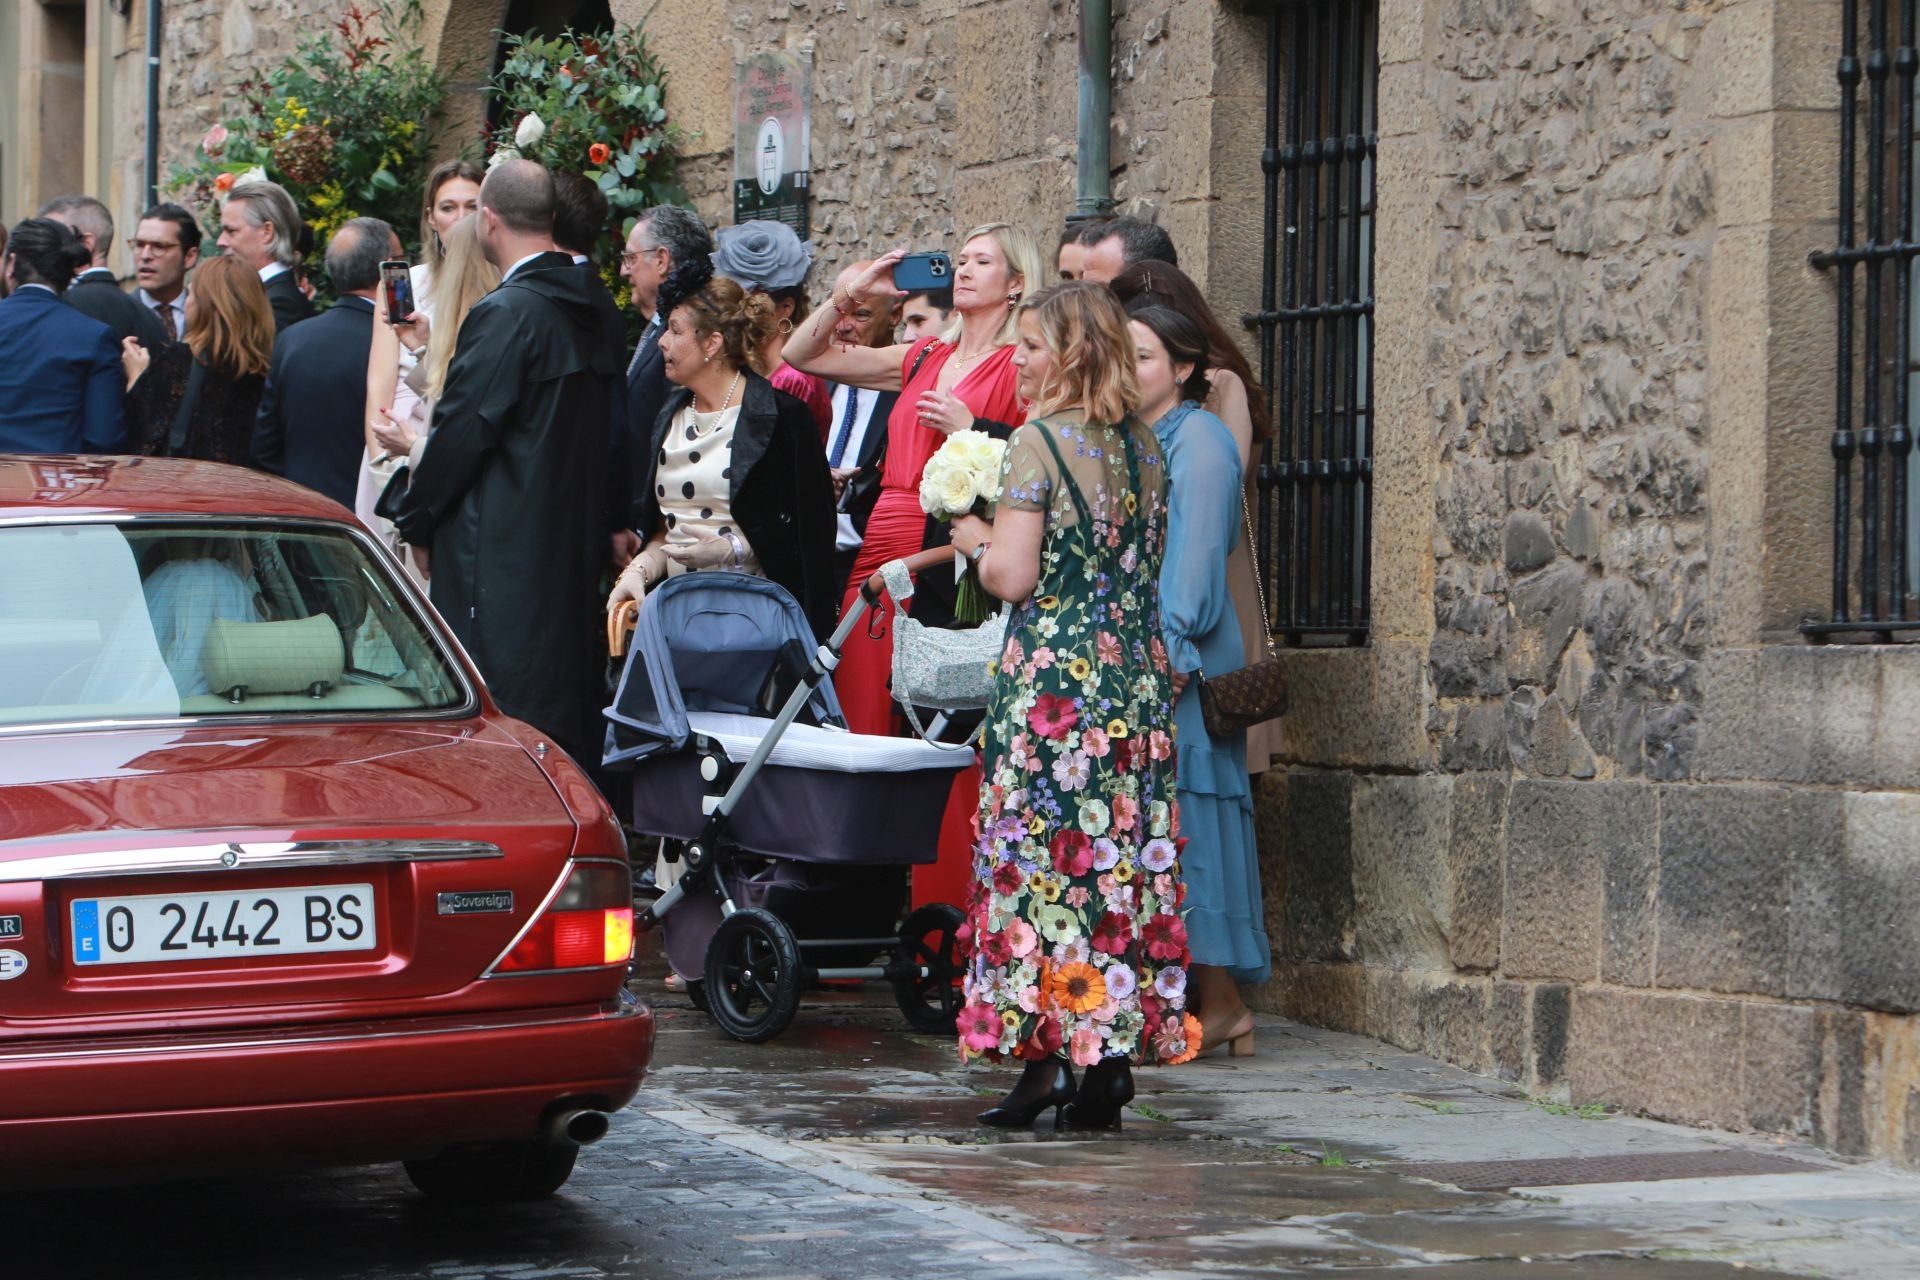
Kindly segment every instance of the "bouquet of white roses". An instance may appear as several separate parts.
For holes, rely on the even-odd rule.
[[[951,434],[924,467],[919,489],[922,510],[937,519],[948,520],[967,514],[981,513],[1000,496],[1005,442],[978,431],[966,430]],[[957,620],[978,624],[988,617],[989,601],[974,572],[956,553],[956,574],[959,585],[956,603]]]

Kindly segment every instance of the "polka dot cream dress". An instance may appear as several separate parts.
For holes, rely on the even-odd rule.
[[[736,527],[730,508],[732,484],[732,451],[741,407],[737,405],[711,413],[698,413],[690,403],[674,417],[656,461],[656,493],[669,546],[688,546],[704,537],[723,536],[731,532],[745,540]],[[758,561],[749,545],[745,570],[760,574]],[[686,571],[676,562],[669,567],[670,577]]]

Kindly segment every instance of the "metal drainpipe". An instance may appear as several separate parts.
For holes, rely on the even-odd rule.
[[[159,204],[159,178],[160,50],[162,15],[162,0],[146,0],[146,36],[145,41],[146,73],[145,142],[145,173],[147,192],[148,207]]]
[[[1111,0],[1081,0],[1079,8],[1077,148],[1077,192],[1075,210],[1068,218],[1069,225],[1106,214],[1112,209],[1110,158],[1111,89]]]

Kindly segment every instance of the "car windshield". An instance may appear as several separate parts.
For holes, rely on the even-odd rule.
[[[463,684],[380,560],[346,532],[320,529],[184,523],[58,524],[0,528],[0,727],[84,721],[238,715],[307,716],[372,715],[455,709],[469,700]]]

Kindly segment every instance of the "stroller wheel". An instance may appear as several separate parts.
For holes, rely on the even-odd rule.
[[[756,1044],[776,1036],[789,1025],[797,1009],[803,980],[798,947],[791,931],[780,919],[764,909],[750,908],[737,911],[722,921],[706,949],[704,993],[711,1018],[731,1037]]]
[[[946,904],[930,904],[911,912],[901,930],[902,943],[893,978],[896,1001],[913,1029],[929,1034],[954,1033],[960,1004],[962,970],[957,935],[965,917],[957,908]]]

